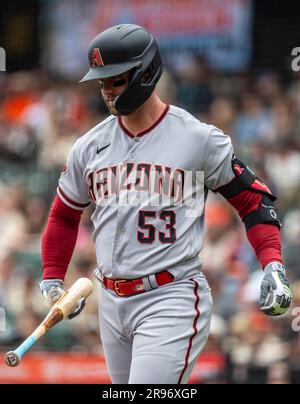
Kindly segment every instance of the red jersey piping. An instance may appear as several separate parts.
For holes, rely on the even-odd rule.
[[[145,130],[135,135],[130,132],[124,125],[121,117],[118,117],[118,121],[121,128],[126,134],[132,138],[137,137],[141,137],[152,131],[155,127],[159,125],[162,120],[164,119],[168,112],[170,107],[167,104],[162,114],[158,119],[152,126]]]

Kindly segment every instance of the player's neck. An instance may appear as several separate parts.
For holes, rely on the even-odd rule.
[[[128,115],[121,117],[123,124],[129,132],[134,135],[146,130],[156,123],[164,112],[166,105],[158,96],[155,91],[146,102],[134,112]]]

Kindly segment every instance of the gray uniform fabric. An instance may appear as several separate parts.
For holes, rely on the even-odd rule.
[[[103,290],[99,309],[101,338],[104,348],[107,366],[113,383],[122,384],[170,384],[187,383],[190,373],[208,338],[211,318],[212,302],[210,290],[203,275],[199,274],[193,277],[169,284],[145,293],[125,298],[118,298],[112,291]]]
[[[192,369],[208,338],[212,306],[210,290],[200,270],[199,254],[202,248],[204,235],[204,207],[208,190],[215,190],[231,181],[234,177],[231,162],[233,151],[230,138],[214,126],[204,124],[182,109],[170,105],[156,124],[146,132],[134,137],[124,128],[120,119],[111,116],[80,138],[73,146],[68,159],[66,168],[59,180],[58,194],[65,204],[75,209],[82,209],[92,203],[96,206],[92,218],[94,226],[93,238],[96,252],[98,272],[109,278],[129,279],[150,277],[153,283],[155,273],[168,270],[176,277],[174,282],[146,292],[139,295],[119,297],[112,291],[102,288],[99,311],[101,336],[109,372],[114,383],[186,383]],[[191,209],[190,201],[201,201]],[[189,198],[182,197],[184,188]]]
[[[110,179],[99,174],[112,174],[111,167],[117,167],[121,164],[130,163],[134,164],[132,180],[128,178],[128,183],[134,183],[134,169],[140,163],[146,163],[152,166],[170,167],[172,173],[181,170],[194,173],[204,172],[204,186],[201,197],[205,200],[207,189],[215,189],[229,182],[234,176],[231,165],[233,152],[230,138],[213,126],[202,123],[187,112],[179,108],[171,106],[167,114],[152,131],[143,136],[133,139],[123,131],[116,117],[110,117],[76,141],[72,149],[67,164],[67,170],[60,176],[58,194],[65,203],[78,210],[91,202],[95,204],[95,210],[92,219],[94,226],[94,241],[98,267],[103,275],[108,277],[129,279],[156,273],[197,257],[202,249],[204,232],[203,208],[198,216],[188,217],[188,206],[171,204],[169,200],[157,207],[149,205],[149,198],[155,198],[154,193],[140,193],[141,197],[137,206],[119,202],[125,193],[114,194],[110,197],[101,199],[104,181],[110,183]],[[156,217],[148,221],[154,227],[168,236],[169,219],[163,220],[158,216],[164,209],[174,211],[176,216],[176,241],[171,243],[161,243],[157,234],[152,244],[141,244],[137,238],[137,232],[141,230],[138,224],[138,214],[140,210],[149,210],[156,211]],[[97,149],[110,145],[97,156]],[[91,194],[94,198],[98,187],[98,198],[92,201]],[[137,194],[134,190],[127,193],[131,195]],[[197,180],[193,177],[193,187]],[[148,232],[144,231],[146,237]]]

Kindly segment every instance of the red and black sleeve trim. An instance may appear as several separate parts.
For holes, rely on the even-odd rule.
[[[277,199],[270,190],[256,175],[248,166],[234,156],[233,155],[232,162],[232,167],[235,177],[227,184],[217,189],[216,192],[220,193],[227,200],[232,198],[238,195],[242,192],[246,190],[251,190],[251,191],[267,195],[273,202]]]
[[[227,184],[217,189],[217,190],[223,197],[227,199],[230,204],[235,207],[244,223],[247,231],[254,226],[258,224],[273,224],[280,228],[281,224],[278,216],[278,212],[272,203],[277,199],[272,193],[268,187],[264,184],[248,166],[233,156],[232,161],[232,168],[235,175],[234,179]]]
[[[59,196],[67,205],[77,209],[84,209],[89,206],[90,203],[82,204],[75,201],[68,197],[64,191],[63,191],[61,187],[58,187],[57,192]]]

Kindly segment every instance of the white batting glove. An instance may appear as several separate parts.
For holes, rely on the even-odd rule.
[[[63,281],[59,279],[50,279],[48,280],[44,280],[39,283],[40,289],[45,299],[45,303],[48,308],[51,308],[55,303],[65,292],[63,288]]]
[[[292,294],[289,283],[286,277],[286,273],[285,268],[281,263],[277,262],[272,262],[267,265],[265,269],[265,274],[261,286],[260,305],[260,309],[266,314],[272,316],[279,316],[286,313],[288,311],[291,304]]]
[[[61,296],[65,294],[63,287],[63,281],[59,279],[50,279],[48,280],[44,280],[39,283],[40,289],[45,299],[46,307],[51,308]],[[86,302],[85,298],[81,298],[77,303],[73,311],[67,318],[72,319],[78,315],[79,315],[85,306]]]

